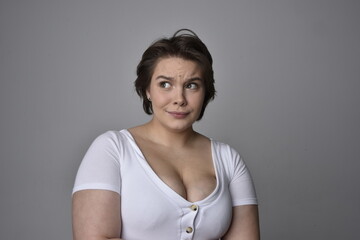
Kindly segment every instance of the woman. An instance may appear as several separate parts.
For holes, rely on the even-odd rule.
[[[187,239],[209,240],[214,239],[242,239],[251,240],[259,239],[259,230],[257,200],[250,174],[239,154],[228,145],[208,138],[194,131],[192,126],[196,121],[200,120],[209,101],[213,99],[215,94],[211,55],[202,41],[190,30],[179,30],[173,37],[160,39],[154,43],[145,51],[137,68],[136,90],[142,99],[145,112],[152,115],[152,120],[142,125],[119,131],[110,131],[99,136],[90,147],[81,164],[77,175],[73,192],[73,231],[75,240],[88,240],[123,239],[127,240],[144,239],[158,240]]]

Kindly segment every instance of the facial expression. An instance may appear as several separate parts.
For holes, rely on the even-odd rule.
[[[193,61],[185,60],[181,58],[173,57],[163,59],[159,60],[154,70],[150,85],[147,91],[147,96],[151,99],[153,112],[153,121],[160,124],[162,126],[175,131],[181,131],[188,130],[198,118],[202,108],[205,92],[201,70],[197,63]]]

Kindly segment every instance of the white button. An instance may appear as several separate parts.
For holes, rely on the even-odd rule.
[[[197,211],[198,210],[198,206],[194,204],[192,205],[190,206],[192,207],[190,207],[192,211]]]

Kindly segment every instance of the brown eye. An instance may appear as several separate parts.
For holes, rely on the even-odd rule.
[[[186,86],[187,89],[196,89],[200,86],[196,83],[188,83]]]
[[[166,81],[162,82],[159,83],[160,87],[165,88],[170,88],[171,86],[172,85],[168,82],[164,82]]]

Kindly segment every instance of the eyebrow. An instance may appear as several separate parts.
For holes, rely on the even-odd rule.
[[[160,75],[156,77],[156,80],[161,79],[169,80],[173,80],[175,78],[164,76],[165,75]]]
[[[163,76],[165,75],[160,75],[156,77],[156,80],[163,79],[171,81],[175,79],[173,77]],[[187,81],[187,82],[192,81],[202,81],[202,78],[198,77],[191,77],[193,78],[189,78]]]
[[[189,78],[188,81],[203,81],[203,79],[199,77],[192,77],[194,78]]]

